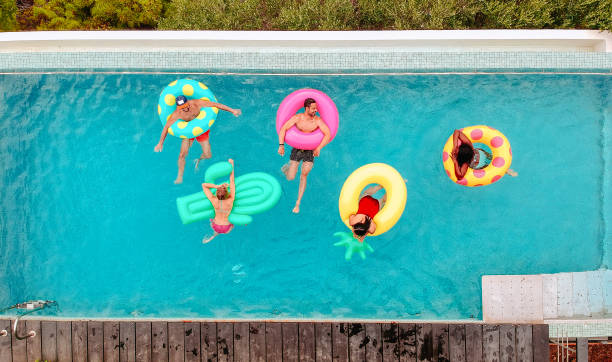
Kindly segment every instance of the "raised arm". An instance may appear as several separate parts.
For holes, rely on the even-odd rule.
[[[234,200],[236,191],[235,189],[235,185],[234,166],[234,161],[233,159],[229,159],[228,161],[232,166],[232,170],[230,176],[230,197],[233,201]]]
[[[286,122],[283,125],[279,131],[278,139],[279,141],[279,147],[278,151],[279,155],[284,156],[284,140],[286,132],[290,128],[295,125],[299,118],[299,116],[298,115],[294,115]]]
[[[156,152],[161,152],[163,148],[163,144],[167,135],[168,131],[169,128],[175,123],[178,118],[176,111],[171,114],[171,116],[167,121],[162,131],[159,142],[158,143],[155,147],[154,150]]]
[[[237,117],[242,114],[240,109],[234,109],[227,106],[223,104],[204,100],[193,100],[195,101],[195,105],[201,108],[210,107],[214,107],[231,113],[235,116]]]
[[[215,188],[218,186],[217,185],[209,183],[203,183],[202,186],[203,191],[206,196],[211,203],[214,209],[218,208],[217,207],[217,203],[218,199],[214,196],[210,190],[210,188]]]
[[[458,140],[460,140],[462,144],[463,143],[468,145],[471,147],[473,147],[472,143],[468,137],[462,132],[458,130],[455,130],[453,134],[453,146],[454,148],[458,147]]]
[[[454,167],[454,171],[456,176],[459,180],[464,178],[464,177],[467,172],[469,165],[466,163],[462,164],[460,168],[457,161],[455,155],[451,155],[451,159],[453,160]]]
[[[314,150],[313,155],[318,157],[322,148],[327,145],[331,137],[331,133],[328,126],[326,124],[321,118],[317,117],[316,121],[317,125],[321,130],[324,135],[324,137],[318,147]]]

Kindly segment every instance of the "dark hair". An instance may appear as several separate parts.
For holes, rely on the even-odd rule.
[[[367,216],[366,215],[364,222],[353,225],[353,230],[356,235],[361,237],[365,235],[369,229],[371,224],[371,218]]]
[[[307,98],[306,100],[305,98],[304,104],[304,108],[308,108],[312,103],[316,103],[316,101],[312,98]]]
[[[459,147],[457,157],[457,162],[460,166],[461,165],[465,163],[470,163],[474,156],[474,151],[469,145],[465,144],[461,144]]]

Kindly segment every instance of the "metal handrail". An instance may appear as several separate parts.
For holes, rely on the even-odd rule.
[[[26,310],[28,311],[17,316],[15,320],[12,329],[12,333],[14,337],[18,340],[22,340],[27,338],[31,338],[36,336],[36,332],[33,330],[29,331],[28,333],[23,335],[19,333],[18,328],[18,323],[21,318],[29,314],[34,312],[39,311],[47,307],[53,306],[57,307],[57,302],[53,301],[48,301],[39,300],[35,301],[31,301],[23,303],[20,303],[5,309],[3,311],[14,309]],[[8,331],[5,329],[0,331],[0,337],[4,337],[8,336]]]

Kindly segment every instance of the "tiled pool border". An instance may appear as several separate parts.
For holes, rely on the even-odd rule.
[[[360,49],[342,49],[332,50],[326,49],[322,51],[303,52],[286,50],[278,51],[246,51],[242,50],[224,51],[196,51],[192,52],[178,51],[78,51],[56,52],[0,52],[0,72],[71,70],[83,70],[170,71],[175,70],[207,72],[261,73],[343,73],[434,72],[446,73],[451,72],[569,72],[592,73],[612,73],[612,53],[598,52],[448,52],[418,52],[393,49],[382,50]]]

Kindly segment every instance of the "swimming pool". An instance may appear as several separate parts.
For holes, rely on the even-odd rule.
[[[198,191],[205,171],[194,172],[188,161],[183,185],[173,186],[180,141],[169,136],[161,154],[153,153],[161,128],[155,108],[160,90],[182,74],[6,74],[1,76],[0,169],[1,178],[0,307],[35,298],[58,300],[61,310],[57,315],[69,317],[262,318],[462,319],[481,317],[480,277],[484,274],[527,274],[593,270],[604,264],[602,244],[605,230],[603,144],[612,104],[610,75],[579,74],[470,74],[318,75],[214,74],[188,75],[209,85],[220,102],[243,111],[241,118],[221,113],[211,132],[213,157],[205,166],[233,156],[237,174],[263,170],[279,177],[284,192],[276,208],[256,216],[254,222],[202,246],[201,239],[211,231],[206,222],[183,226],[176,212],[175,198]],[[390,232],[369,240],[376,252],[346,263],[332,233],[346,230],[338,217],[337,200],[343,181],[354,169],[369,162],[387,162],[407,177],[408,203],[401,219]],[[333,98],[340,112],[340,127],[335,140],[315,160],[299,215],[291,214],[299,182],[281,180],[280,166],[289,159],[278,156],[274,117],[278,106],[286,94],[303,87],[318,88]],[[441,165],[441,147],[455,128],[484,123],[502,131],[511,141],[517,178],[507,176],[492,186],[468,189],[450,182]],[[198,148],[191,149],[189,160],[198,157]]]

